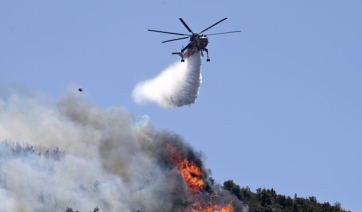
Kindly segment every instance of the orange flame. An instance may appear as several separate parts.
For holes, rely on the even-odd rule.
[[[191,208],[192,212],[233,212],[233,206],[230,204],[226,206],[222,207],[217,205],[205,205],[201,203],[199,203],[195,206],[194,206]]]
[[[195,193],[200,191],[203,187],[204,183],[202,178],[203,174],[200,169],[195,163],[194,161],[189,161],[186,159],[182,159],[180,151],[170,145],[170,144],[166,143],[167,149],[169,149],[171,153],[171,155],[169,159],[174,162],[178,170],[178,171],[184,180],[187,184],[189,190]]]

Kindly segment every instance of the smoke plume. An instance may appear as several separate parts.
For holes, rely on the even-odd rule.
[[[155,102],[161,106],[167,108],[173,108],[194,104],[199,92],[199,88],[201,84],[201,55],[199,50],[183,63],[179,62],[179,61],[167,68],[154,78],[137,84],[133,92],[133,98],[135,102],[140,103],[147,101]]]
[[[9,95],[6,100],[0,98],[0,148],[0,211],[44,212],[49,211],[64,211],[68,206],[81,212],[91,210],[97,206],[103,211],[118,212],[146,211],[150,212],[171,211],[242,211],[242,204],[209,178],[210,173],[204,166],[202,153],[195,150],[178,135],[165,131],[155,130],[147,116],[135,117],[123,108],[116,107],[107,109],[100,108],[84,100],[79,92],[74,88],[70,88],[58,102],[52,103],[44,98],[28,97],[16,95]],[[190,191],[191,184],[186,180],[185,176],[193,179],[201,180],[203,184],[197,192]],[[192,165],[196,167],[202,173],[195,177],[192,169],[189,174],[185,169]],[[200,210],[196,208],[213,207],[216,210]],[[233,210],[218,210],[223,207],[233,208]],[[178,166],[181,161],[183,166]]]

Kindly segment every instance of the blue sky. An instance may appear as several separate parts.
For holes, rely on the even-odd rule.
[[[70,85],[82,86],[86,98],[103,108],[123,106],[137,117],[148,114],[157,130],[167,129],[181,135],[198,150],[205,153],[207,166],[212,170],[213,176],[219,183],[231,179],[242,186],[248,186],[253,190],[260,187],[273,188],[279,193],[292,196],[296,193],[301,197],[316,196],[318,201],[341,202],[343,208],[353,211],[360,211],[362,169],[361,165],[362,117],[362,59],[362,30],[360,26],[362,3],[358,1],[214,1],[123,1],[51,1],[0,1],[0,82],[4,85],[16,84],[47,95],[56,101]],[[229,19],[209,30],[208,34],[241,29],[241,33],[209,37],[210,64],[203,60],[202,70],[203,81],[196,104],[192,106],[168,110],[153,104],[138,105],[133,102],[131,93],[137,83],[155,76],[165,68],[180,59],[170,54],[187,44],[184,40],[164,44],[160,41],[177,38],[177,36],[147,32],[151,29],[188,33],[180,21],[181,16],[193,31],[200,31],[225,17]]]

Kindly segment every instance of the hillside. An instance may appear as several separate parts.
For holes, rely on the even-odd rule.
[[[307,198],[298,197],[296,193],[293,198],[292,197],[279,194],[273,189],[258,188],[255,193],[251,191],[249,187],[241,187],[233,182],[233,180],[229,180],[224,182],[224,188],[232,193],[245,204],[249,205],[249,211],[252,212],[349,212],[341,208],[341,203],[337,202],[332,205],[329,202],[321,203],[318,202],[316,197],[312,196]]]

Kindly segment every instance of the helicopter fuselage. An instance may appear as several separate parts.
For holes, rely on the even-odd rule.
[[[206,35],[202,35],[198,37],[197,36],[196,42],[197,42],[196,44],[198,49],[201,49],[205,48],[208,44],[208,37]]]
[[[184,37],[168,40],[161,42],[163,43],[190,38],[190,42],[188,44],[185,48],[182,48],[180,52],[174,52],[171,54],[175,55],[179,55],[181,58],[181,62],[183,62],[192,55],[196,52],[199,51],[201,52],[201,56],[203,56],[203,52],[204,50],[207,54],[207,60],[205,61],[209,62],[210,60],[208,56],[208,50],[206,47],[208,44],[208,38],[206,34],[201,34],[218,24],[227,19],[228,18],[225,18],[217,22],[199,33],[194,33],[184,21],[182,18],[179,18],[182,23],[185,27],[191,34],[191,35],[181,33],[169,32],[157,30],[147,30],[150,31],[160,33],[171,34],[175,35],[184,36],[186,37]],[[209,35],[213,35],[224,34],[240,32],[240,30],[238,31],[234,31],[218,33],[208,34]]]
[[[205,51],[208,44],[208,38],[206,35],[202,35],[194,34],[190,37],[190,41],[189,43],[186,47],[181,50],[181,54],[183,55],[179,55],[184,59],[186,59],[193,55],[196,52],[200,50],[203,51]]]
[[[188,46],[193,47],[195,47],[196,46],[199,50],[205,48],[208,44],[208,37],[205,35],[194,34],[190,37],[190,41],[188,45]]]

